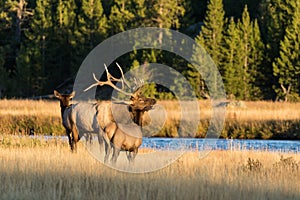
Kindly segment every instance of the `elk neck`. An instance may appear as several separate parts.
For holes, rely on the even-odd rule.
[[[142,127],[142,117],[144,113],[144,111],[139,110],[135,110],[133,114],[133,119],[134,123],[135,123],[140,126]]]
[[[68,106],[64,105],[61,101],[60,103],[61,111],[61,116],[63,120],[63,116],[66,109],[71,107],[73,104],[69,104]]]

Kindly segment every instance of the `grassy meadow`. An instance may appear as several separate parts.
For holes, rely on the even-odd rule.
[[[163,169],[148,173],[135,174],[120,172],[110,168],[94,159],[85,149],[83,143],[79,143],[78,154],[71,153],[66,142],[58,140],[41,140],[37,142],[28,137],[2,136],[1,140],[10,140],[10,144],[0,143],[0,199],[103,199],[219,199],[275,199],[300,199],[300,154],[248,151],[213,151],[205,157],[200,159],[197,152],[190,152],[185,154],[179,159]],[[137,158],[149,150],[143,148]],[[149,165],[150,160],[143,165]]]
[[[273,102],[259,101],[257,102],[234,102],[235,104],[229,103],[226,108],[226,118],[223,130],[220,136],[222,138],[257,139],[300,139],[300,103]],[[64,130],[61,124],[59,101],[9,100],[0,100],[0,134],[27,135],[31,132],[38,135],[64,135]],[[201,117],[197,132],[186,135],[179,135],[177,131],[180,124],[181,111],[178,102],[172,101],[159,101],[158,104],[163,107],[166,113],[166,120],[161,130],[154,135],[147,135],[147,136],[170,137],[204,137],[209,125],[212,109],[211,105],[209,101],[199,101],[199,108]]]
[[[0,199],[216,199],[220,200],[225,199],[300,199],[300,153],[280,153],[261,151],[234,150],[230,151],[213,151],[204,157],[199,157],[199,152],[188,152],[171,164],[162,169],[147,173],[132,174],[118,171],[106,166],[92,157],[80,141],[77,154],[70,153],[67,141],[56,138],[45,140],[27,136],[33,129],[35,134],[56,135],[63,135],[64,131],[61,123],[59,101],[8,100],[0,100]],[[259,129],[261,138],[271,138],[277,134],[285,136],[292,134],[299,139],[298,127],[300,114],[299,103],[245,102],[240,105],[227,105],[226,120],[222,137],[250,138],[256,136]],[[168,113],[166,122],[159,136],[179,136],[176,132],[180,117],[180,112],[175,102],[165,102],[159,102]],[[202,137],[211,115],[211,106],[209,102],[200,101],[201,121],[197,135]],[[155,149],[140,149],[137,159],[145,154],[155,151]],[[146,166],[159,161],[162,157],[158,157],[154,160],[148,160],[142,164]],[[126,155],[122,152],[120,157]]]

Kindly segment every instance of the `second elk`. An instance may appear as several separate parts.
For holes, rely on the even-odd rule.
[[[107,77],[107,81],[99,81],[93,73],[93,75],[96,82],[86,89],[85,91],[93,87],[98,86],[109,85],[119,92],[126,95],[130,97],[130,100],[125,102],[125,101],[120,104],[125,104],[130,115],[131,122],[127,123],[119,123],[113,118],[112,111],[112,103],[107,107],[98,106],[99,112],[98,116],[98,120],[100,127],[104,129],[105,135],[109,140],[111,144],[107,145],[112,147],[113,153],[111,160],[115,164],[119,155],[120,151],[126,151],[127,158],[131,164],[134,160],[142,143],[142,135],[143,117],[146,112],[152,109],[155,104],[156,104],[156,100],[152,98],[146,98],[143,94],[144,85],[142,81],[135,81],[135,87],[136,89],[131,92],[126,92],[124,89],[124,85],[131,88],[127,81],[126,81],[122,70],[118,64],[117,64],[121,72],[121,78],[119,79],[112,76],[108,71],[107,67],[105,66]],[[110,110],[110,123],[102,123],[104,117],[101,113],[101,109],[106,110]],[[110,154],[110,149],[106,149],[104,161],[106,162]],[[121,81],[122,85],[122,89],[118,87],[112,82]],[[106,113],[104,110],[102,113]]]

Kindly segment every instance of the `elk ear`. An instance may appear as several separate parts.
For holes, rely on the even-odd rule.
[[[61,95],[58,91],[54,90],[54,93],[55,97],[59,98],[60,100],[61,96]]]
[[[75,95],[75,91],[74,91],[70,94],[70,98],[73,98]]]

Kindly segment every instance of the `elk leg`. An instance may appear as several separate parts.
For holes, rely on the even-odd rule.
[[[91,133],[87,133],[84,135],[86,140],[86,145],[89,145],[87,144],[91,145],[92,143],[92,134]]]
[[[132,153],[131,159],[131,162],[134,163],[135,158],[138,152],[138,148],[134,148],[134,151],[130,153]]]
[[[108,138],[106,134],[104,134],[103,139],[104,137],[105,145],[105,155],[104,162],[106,163],[110,154],[111,148],[110,144],[110,140]]]
[[[105,148],[105,153],[104,162],[106,163],[109,157],[111,149],[110,142],[110,141],[106,133],[101,129],[98,132],[98,140],[100,147],[100,152],[102,149],[103,142],[104,140]]]
[[[93,136],[90,132],[89,136],[89,140],[90,146],[92,144]]]
[[[117,148],[117,147],[113,145],[114,152],[113,153],[111,161],[114,165],[116,162],[120,152],[120,148]]]
[[[67,129],[66,129],[66,134],[68,138],[69,143],[71,150],[72,152],[73,150],[72,142],[71,131]]]
[[[79,140],[79,135],[77,129],[75,125],[73,125],[72,128],[72,133],[73,137],[72,142],[73,150],[76,154],[77,150],[77,144]]]
[[[130,151],[126,151],[126,155],[129,162],[133,161],[132,160],[132,156]]]
[[[103,145],[104,141],[103,136],[102,134],[98,134],[97,137],[98,137],[98,141],[100,148],[100,152],[104,151],[103,150]]]

